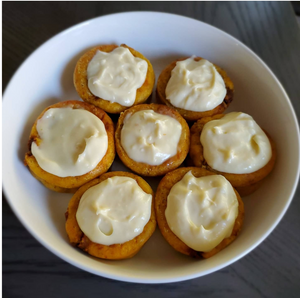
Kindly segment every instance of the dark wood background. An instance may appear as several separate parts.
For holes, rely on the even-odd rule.
[[[97,296],[112,297],[237,297],[289,297],[300,297],[300,193],[299,188],[286,215],[272,234],[255,250],[238,262],[224,269],[204,277],[184,282],[158,285],[133,284],[115,281],[99,277],[80,270],[61,260],[41,246],[24,228],[12,212],[5,199],[3,199],[3,297],[22,297],[26,298],[55,297],[77,298]],[[282,83],[290,97],[299,117],[300,114],[300,31],[290,2],[126,2],[3,2],[3,89],[5,87],[16,70],[29,54],[48,39],[60,31],[87,19],[115,12],[145,10],[169,12],[188,16],[211,24],[229,33],[247,45],[267,63]]]

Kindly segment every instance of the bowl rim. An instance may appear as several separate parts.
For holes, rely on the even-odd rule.
[[[27,223],[15,206],[12,199],[6,190],[4,181],[2,181],[3,192],[11,209],[22,224],[30,233],[34,238],[55,255],[74,266],[88,272],[102,277],[120,281],[136,283],[153,284],[176,282],[188,280],[207,275],[217,271],[232,264],[252,251],[266,239],[276,227],[282,219],[291,203],[296,191],[300,174],[300,142],[299,123],[294,108],[288,95],[281,83],[265,62],[253,51],[247,46],[236,38],[222,30],[214,26],[193,18],[171,13],[151,11],[129,11],[127,12],[111,13],[86,20],[70,27],[58,33],[43,43],[28,56],[21,64],[15,72],[7,85],[3,94],[3,111],[8,103],[7,94],[15,78],[30,61],[37,52],[42,50],[55,40],[80,28],[87,26],[91,23],[100,19],[114,17],[121,15],[131,15],[133,16],[145,14],[150,15],[154,17],[158,15],[168,17],[173,17],[196,22],[200,22],[202,26],[206,26],[224,35],[236,43],[255,58],[268,72],[281,90],[284,96],[292,114],[294,123],[296,125],[298,150],[298,166],[292,189],[290,191],[289,197],[284,207],[277,218],[269,229],[261,236],[259,240],[242,252],[226,262],[214,267],[199,273],[194,273],[182,276],[161,279],[128,277],[122,274],[112,274],[104,272],[100,270],[96,270],[77,261],[65,254],[60,252],[60,250],[53,247],[36,233]]]

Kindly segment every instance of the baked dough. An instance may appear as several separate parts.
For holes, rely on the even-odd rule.
[[[79,187],[95,178],[108,170],[113,162],[115,155],[114,132],[114,124],[108,115],[102,110],[90,104],[79,101],[65,101],[49,106],[42,112],[33,125],[30,135],[28,144],[29,150],[25,156],[25,162],[33,176],[45,185],[49,189],[59,192],[69,192],[74,193]],[[52,108],[64,108],[66,107],[70,107],[74,109],[84,109],[96,115],[103,123],[107,132],[108,144],[107,152],[95,168],[86,174],[79,176],[59,177],[44,170],[40,167],[36,159],[32,154],[31,149],[31,145],[34,140],[39,145],[39,136],[37,130],[37,121],[43,116],[46,111]]]
[[[127,109],[128,107],[123,106],[115,102],[113,103],[104,99],[98,97],[91,93],[88,87],[87,72],[87,68],[89,63],[92,59],[97,51],[110,52],[117,48],[117,45],[102,45],[93,48],[84,54],[78,61],[76,65],[73,77],[74,83],[76,90],[79,95],[83,100],[96,106],[100,108],[109,113],[117,114]],[[144,84],[138,89],[137,89],[135,102],[134,105],[140,104],[146,101],[151,94],[152,93],[155,81],[155,76],[153,68],[149,60],[140,53],[131,48],[124,44],[121,45],[121,46],[129,49],[133,56],[140,58],[146,61],[148,65],[147,75]]]
[[[134,256],[138,252],[151,236],[155,230],[156,226],[156,221],[154,207],[154,193],[148,183],[140,177],[131,173],[125,172],[110,172],[102,175],[98,178],[91,181],[80,188],[74,195],[70,201],[68,207],[66,214],[66,230],[71,244],[79,248],[93,256],[104,259],[112,259],[116,260],[130,258]],[[81,197],[89,188],[105,180],[115,176],[120,176],[129,177],[136,180],[138,184],[142,189],[145,192],[152,195],[151,217],[145,226],[143,232],[133,239],[122,244],[104,245],[92,242],[81,230],[76,219],[76,214]]]
[[[207,169],[192,167],[188,167],[186,168],[180,168],[166,174],[161,181],[158,186],[155,197],[155,209],[157,218],[157,222],[160,230],[163,236],[172,247],[177,251],[186,255],[196,258],[201,258],[199,257],[207,258],[211,257],[223,249],[236,239],[241,230],[243,222],[244,214],[244,205],[237,191],[235,190],[239,205],[238,210],[238,214],[230,237],[226,238],[218,245],[215,248],[208,252],[204,252],[196,251],[189,247],[172,232],[168,224],[166,219],[165,212],[167,205],[167,198],[172,187],[175,184],[181,180],[187,172],[192,171],[192,173],[196,178],[211,175],[215,175],[215,173],[205,170]]]
[[[186,157],[188,152],[190,143],[189,138],[190,135],[189,128],[186,122],[180,115],[180,114],[173,109],[165,105],[155,104],[143,104],[132,107],[121,114],[118,121],[116,129],[115,137],[116,149],[118,155],[124,164],[133,171],[141,175],[146,176],[156,176],[163,175],[168,172],[175,169],[180,166]],[[153,110],[154,112],[172,117],[178,121],[182,125],[182,130],[180,139],[178,143],[178,147],[177,154],[171,157],[161,164],[156,166],[134,161],[127,154],[123,148],[121,144],[121,132],[123,125],[124,120],[126,116],[142,110]]]
[[[214,66],[222,77],[224,81],[227,91],[227,93],[222,103],[213,109],[213,110],[201,112],[197,112],[174,107],[166,97],[165,91],[169,80],[170,80],[172,70],[175,68],[177,61],[183,61],[189,58],[183,58],[177,60],[173,62],[164,69],[161,73],[158,79],[157,84],[157,88],[156,90],[157,96],[160,102],[169,106],[175,109],[188,121],[195,121],[201,118],[218,114],[223,113],[232,101],[234,93],[234,86],[232,82],[225,71],[218,66],[214,64]],[[193,60],[198,61],[204,58],[197,57]]]
[[[213,172],[224,176],[232,185],[239,193],[242,197],[250,194],[257,190],[261,184],[263,179],[271,172],[275,164],[276,156],[276,152],[275,145],[273,141],[267,133],[266,134],[269,139],[272,149],[272,156],[268,163],[263,167],[255,172],[244,174],[234,174],[222,172],[216,170],[210,167],[205,160],[203,154],[203,147],[200,141],[200,136],[204,125],[208,122],[214,120],[224,118],[224,114],[220,114],[209,117],[206,117],[199,120],[192,126],[191,131],[191,143],[190,150],[189,154],[191,159],[194,166],[206,168],[208,170]]]

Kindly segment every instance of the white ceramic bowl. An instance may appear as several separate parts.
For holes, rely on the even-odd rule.
[[[276,226],[288,208],[296,188],[299,172],[299,133],[296,117],[288,97],[281,85],[269,68],[249,49],[233,37],[209,25],[189,18],[168,14],[148,12],[136,12],[110,15],[94,19],[75,26],[57,35],[38,48],[22,65],[14,76],[5,92],[3,106],[3,179],[5,194],[16,215],[33,236],[52,252],[66,261],[82,269],[105,277],[132,282],[159,283],[179,281],[201,276],[225,267],[244,256],[264,240]],[[245,220],[242,232],[234,243],[210,259],[197,261],[184,256],[174,251],[163,238],[158,229],[138,254],[132,259],[120,261],[107,261],[94,258],[72,247],[68,242],[64,226],[65,220],[64,214],[71,194],[59,194],[48,190],[33,178],[23,163],[24,154],[27,150],[27,141],[32,124],[44,108],[59,101],[79,98],[73,86],[72,75],[77,59],[88,49],[96,44],[125,43],[144,54],[152,62],[157,76],[165,66],[175,59],[193,54],[204,57],[225,69],[235,84],[236,94],[230,110],[242,111],[250,114],[265,129],[269,132],[277,145],[278,155],[275,169],[258,191],[245,199]],[[118,161],[114,161],[113,170],[126,168]],[[152,186],[158,183],[155,179],[151,179]]]

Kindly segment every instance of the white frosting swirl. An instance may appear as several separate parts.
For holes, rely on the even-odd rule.
[[[257,124],[251,116],[240,112],[232,112],[217,120],[212,120],[204,125],[200,138],[201,143],[203,147],[203,154],[206,161],[211,168],[222,172],[238,174],[243,174],[255,172],[265,166],[271,158],[272,154],[272,150],[270,142],[267,136],[261,128]]]
[[[42,117],[38,121],[36,127],[41,140],[39,145],[32,141],[31,150],[33,155],[36,159],[40,167],[45,171],[60,177],[75,176],[79,176],[87,173],[95,168],[107,152],[108,144],[108,139],[104,124],[100,119],[91,112],[81,109],[74,109],[69,107],[65,108],[52,108],[46,111]]]
[[[144,60],[133,56],[129,49],[124,47],[119,47],[108,53],[98,50],[88,65],[87,70],[88,87],[92,94],[98,97],[114,103],[115,102],[120,104],[120,105],[128,107],[133,105],[135,101],[137,89],[141,87],[144,83],[146,78],[148,66],[147,62]]]
[[[223,102],[227,91],[222,77],[218,72],[212,63],[204,59],[195,62],[194,56],[185,60],[177,62],[175,67],[171,73],[171,77],[166,87],[166,97],[171,103],[175,107],[197,112],[201,112],[208,111],[213,109]]]
[[[124,243],[133,239],[137,236],[142,233],[145,226],[149,221],[151,214],[152,195],[145,193],[134,179],[127,177],[113,176],[90,188],[82,195],[76,215],[77,221],[80,228],[83,232],[91,241],[104,245],[111,245]]]
[[[157,113],[152,110],[143,110],[133,113],[135,114],[128,114],[124,120],[124,124],[121,131],[121,144],[129,157],[135,161],[151,165],[159,165],[161,164],[171,157],[177,154],[178,146],[182,130],[181,124],[175,119],[171,117]]]
[[[167,222],[172,232],[188,246],[197,251],[206,252],[210,251],[223,241],[223,240],[231,235],[238,212],[238,201],[235,193],[230,183],[222,176],[218,175],[214,175],[197,178],[195,178],[190,170],[183,178],[172,187],[167,198],[167,207],[165,213]]]

